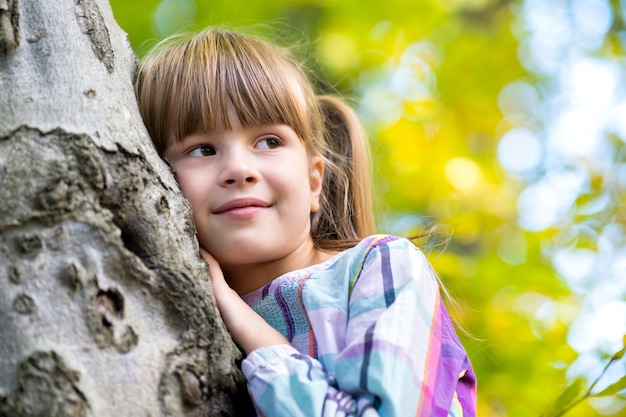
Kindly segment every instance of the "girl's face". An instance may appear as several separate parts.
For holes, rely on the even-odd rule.
[[[320,158],[309,156],[301,138],[287,125],[270,125],[242,127],[236,119],[232,130],[194,133],[178,143],[171,140],[164,154],[171,164],[183,193],[191,204],[200,245],[216,258],[232,286],[237,290],[236,276],[246,270],[248,284],[239,292],[256,289],[283,273],[312,264],[315,251],[310,233],[310,213],[318,210],[323,173],[323,164]],[[261,265],[264,272],[263,282],[250,282]]]

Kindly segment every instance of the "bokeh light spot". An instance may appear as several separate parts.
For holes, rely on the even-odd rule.
[[[460,157],[456,157],[449,160],[445,165],[444,169],[445,175],[450,184],[457,189],[462,190],[467,190],[472,188],[477,185],[481,178],[481,172],[479,167],[474,162],[467,158]]]
[[[573,288],[583,291],[585,286],[585,282],[595,267],[598,259],[597,252],[584,248],[579,248],[573,249],[565,248],[556,251],[553,257],[553,264],[556,270],[568,283]]]
[[[498,145],[497,154],[498,160],[502,167],[510,173],[514,175],[527,173],[538,168],[542,160],[542,151],[540,142],[536,135],[528,129],[518,128],[510,130],[503,135]]]

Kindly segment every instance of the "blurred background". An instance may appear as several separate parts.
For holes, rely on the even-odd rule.
[[[298,44],[297,52],[323,82],[351,100],[369,131],[373,155],[379,231],[407,235],[434,224],[443,225],[452,234],[447,246],[427,245],[426,251],[456,302],[449,307],[455,319],[469,334],[463,337],[479,379],[479,416],[553,416],[565,411],[567,416],[626,416],[626,360],[611,357],[623,348],[626,325],[626,72],[626,0],[388,0],[370,3],[359,0],[212,0],[111,0],[114,13],[139,57],[158,40],[174,32],[199,29],[209,24],[252,28],[284,45]],[[592,396],[574,405],[594,382]]]

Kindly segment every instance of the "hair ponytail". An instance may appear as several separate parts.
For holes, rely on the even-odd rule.
[[[358,241],[374,232],[374,222],[370,182],[369,147],[364,129],[354,111],[350,106],[340,99],[332,96],[318,96],[318,104],[324,120],[323,155],[325,162],[325,169],[321,195],[320,210],[313,215],[312,230],[313,239],[317,246],[323,249],[340,249],[354,245]]]

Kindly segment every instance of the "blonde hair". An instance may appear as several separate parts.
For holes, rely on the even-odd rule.
[[[289,51],[257,37],[232,31],[208,28],[198,33],[175,35],[159,43],[141,61],[135,86],[141,115],[158,152],[162,155],[170,137],[179,142],[190,134],[199,131],[231,129],[229,109],[233,109],[242,125],[283,124],[290,126],[303,141],[310,156],[322,156],[325,166],[319,211],[311,214],[311,233],[315,246],[324,250],[339,250],[352,246],[361,239],[374,232],[374,225],[369,172],[369,150],[366,135],[354,111],[341,98],[316,94],[303,68]]]

